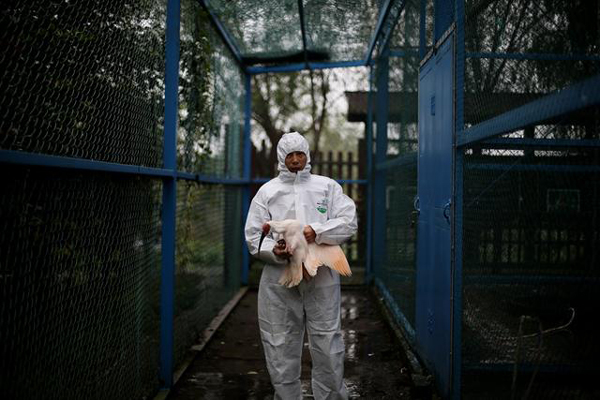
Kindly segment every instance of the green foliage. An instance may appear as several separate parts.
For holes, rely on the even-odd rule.
[[[215,74],[213,61],[215,50],[210,37],[210,29],[208,17],[205,11],[199,7],[198,2],[191,0],[182,2],[182,34],[180,40],[179,108],[180,128],[178,134],[178,148],[180,167],[189,170],[198,170],[203,160],[210,155],[210,136],[215,133],[216,123],[212,115],[216,100],[214,82]]]

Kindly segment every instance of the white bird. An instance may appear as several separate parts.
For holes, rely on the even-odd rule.
[[[263,231],[260,240],[258,249],[259,253],[264,238],[271,230],[285,239],[286,250],[291,254],[287,267],[282,274],[279,283],[287,287],[292,287],[297,285],[301,282],[303,275],[302,270],[303,266],[311,277],[316,275],[319,267],[324,265],[332,269],[345,276],[349,276],[352,274],[347,260],[340,246],[312,243],[307,243],[303,231],[304,225],[297,220],[290,219],[279,221],[268,221],[262,226]]]

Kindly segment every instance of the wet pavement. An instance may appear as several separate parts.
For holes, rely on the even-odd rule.
[[[273,391],[264,360],[257,319],[257,291],[250,289],[217,331],[203,350],[195,358],[169,394],[168,400],[211,399],[271,399]],[[410,399],[413,387],[402,348],[381,313],[376,299],[365,287],[357,288],[342,287],[342,323],[346,348],[345,379],[350,398],[381,399]],[[302,370],[302,384],[305,398],[312,398],[310,383],[310,356],[305,336]]]

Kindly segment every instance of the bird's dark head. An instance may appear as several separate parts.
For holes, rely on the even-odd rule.
[[[259,241],[258,252],[259,254],[264,239],[265,237],[269,232],[271,227],[270,226],[268,223],[264,223],[262,227],[262,233]]]
[[[266,224],[263,224],[262,229],[263,235],[267,235],[269,232],[271,227],[270,226],[268,223],[264,223]]]

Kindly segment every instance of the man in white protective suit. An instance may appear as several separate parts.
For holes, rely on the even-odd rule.
[[[278,167],[279,175],[262,186],[252,200],[245,227],[245,237],[250,253],[266,263],[261,276],[258,297],[258,314],[260,331],[268,369],[275,392],[275,399],[302,399],[300,376],[304,331],[308,331],[309,347],[312,360],[312,391],[315,399],[348,399],[347,391],[343,380],[345,351],[341,327],[340,296],[340,276],[330,268],[321,267],[312,279],[306,274],[298,286],[287,288],[278,282],[290,254],[270,236],[265,237],[259,255],[258,251],[263,223],[272,220],[296,219],[305,224],[304,235],[309,243],[328,244],[340,244],[349,239],[357,230],[356,209],[354,201],[344,194],[340,185],[332,179],[310,173],[310,158],[308,141],[296,131],[282,135],[277,147]]]

